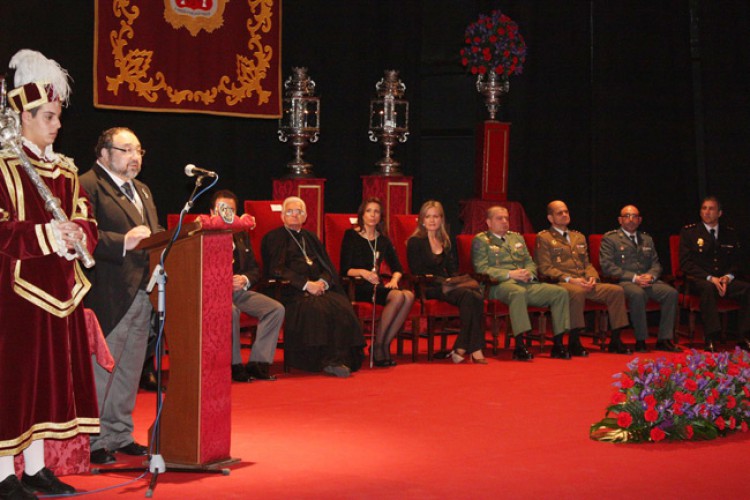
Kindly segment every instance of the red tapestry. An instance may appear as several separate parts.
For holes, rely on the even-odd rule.
[[[95,0],[94,105],[100,108],[166,112],[188,112],[263,118],[279,118],[281,113],[281,0]]]

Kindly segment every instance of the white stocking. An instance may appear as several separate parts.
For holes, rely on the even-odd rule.
[[[25,465],[24,470],[27,475],[32,476],[39,472],[45,465],[44,454],[44,439],[39,439],[32,442],[30,446],[23,451]]]
[[[2,481],[11,475],[15,474],[14,463],[14,456],[10,455],[11,456],[0,456],[0,482]]]

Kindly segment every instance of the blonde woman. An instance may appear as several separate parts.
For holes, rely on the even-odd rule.
[[[441,285],[442,280],[457,274],[457,264],[452,254],[450,238],[445,228],[444,211],[440,202],[431,200],[424,203],[420,210],[417,228],[407,242],[407,255],[409,267],[412,273],[420,275],[432,275],[438,278],[435,283],[430,284],[425,291],[426,297],[443,300],[458,307],[460,311],[461,328],[450,355],[454,364],[464,361],[467,352],[475,363],[487,364],[481,349],[484,345],[484,326],[483,322],[484,302],[480,291],[468,288],[457,288],[444,295]]]

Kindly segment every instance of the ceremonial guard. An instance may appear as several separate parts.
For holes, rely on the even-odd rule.
[[[0,153],[0,317],[4,323],[0,335],[0,498],[36,498],[33,492],[53,495],[73,493],[76,489],[58,480],[45,466],[44,443],[45,438],[64,439],[83,433],[95,433],[100,431],[91,357],[81,301],[90,288],[78,259],[86,259],[92,265],[91,254],[97,242],[97,228],[87,199],[80,185],[73,160],[54,151],[53,144],[61,126],[60,114],[70,92],[67,73],[57,63],[34,51],[21,49],[10,61],[10,67],[15,69],[15,88],[7,95],[12,110],[2,109],[2,138],[5,146]],[[14,472],[14,456],[22,452],[24,459],[24,472],[19,482]],[[20,120],[20,137],[16,128]],[[57,206],[53,214],[47,209]]]

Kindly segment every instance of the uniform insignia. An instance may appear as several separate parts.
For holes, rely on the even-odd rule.
[[[704,246],[704,242],[703,238],[698,238],[697,243],[697,244],[699,247],[703,247]]]

